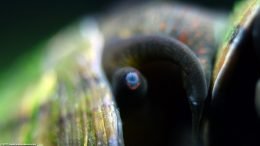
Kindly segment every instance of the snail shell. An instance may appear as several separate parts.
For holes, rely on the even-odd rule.
[[[232,16],[234,17],[238,17],[236,21],[234,22],[233,27],[231,33],[229,33],[227,38],[223,44],[223,46],[219,50],[213,73],[213,82],[212,97],[214,98],[219,94],[221,93],[221,88],[224,88],[228,81],[228,79],[234,67],[235,66],[242,48],[243,48],[243,43],[246,43],[248,37],[249,38],[250,37],[253,25],[253,22],[259,12],[259,1],[255,0],[254,0],[250,2],[245,2],[243,8],[239,9],[238,12],[236,12],[238,16]]]
[[[224,146],[233,145],[259,145],[259,140],[256,138],[259,133],[259,119],[257,115],[255,93],[257,80],[259,79],[259,63],[257,60],[257,55],[255,52],[255,39],[258,38],[253,37],[253,33],[259,26],[255,26],[255,21],[259,12],[260,4],[258,0],[251,1],[245,1],[241,3],[240,7],[237,7],[232,17],[236,19],[229,34],[218,53],[213,74],[212,101],[207,115],[210,119],[207,122],[208,137],[206,138],[209,146],[216,146],[220,145]]]

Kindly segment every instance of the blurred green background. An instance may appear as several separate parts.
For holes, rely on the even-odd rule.
[[[102,10],[107,9],[110,7],[119,3],[132,2],[134,1],[116,0],[91,0],[79,1],[60,0],[32,1],[34,0],[21,1],[17,0],[15,1],[9,0],[11,1],[4,1],[0,2],[0,47],[1,51],[0,56],[0,72],[3,72],[12,66],[16,62],[18,58],[31,51],[38,44],[47,39],[60,29],[78,19],[83,16],[95,13],[102,12]],[[179,0],[185,2],[194,3],[197,5],[203,5],[210,8],[219,9],[227,11],[231,10],[234,4],[235,0]],[[138,2],[137,0],[134,2]]]

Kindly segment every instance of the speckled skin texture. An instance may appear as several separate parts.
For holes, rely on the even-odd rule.
[[[198,58],[202,66],[207,77],[207,82],[209,83],[211,71],[212,70],[213,58],[216,51],[218,42],[215,37],[215,33],[217,23],[221,22],[223,23],[221,18],[214,14],[207,11],[204,11],[199,8],[194,8],[190,6],[183,5],[171,3],[158,4],[156,3],[151,3],[128,9],[123,9],[124,13],[119,13],[117,11],[107,16],[102,20],[100,22],[102,30],[107,39],[108,42],[118,39],[124,39],[140,35],[156,35],[168,37],[178,40],[188,46],[194,53]]]

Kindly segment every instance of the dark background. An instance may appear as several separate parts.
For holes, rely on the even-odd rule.
[[[117,4],[127,2],[122,0],[93,0],[77,1],[59,0],[35,1],[31,0],[27,1],[18,0],[14,1],[10,0],[11,1],[1,1],[0,5],[0,70],[1,72],[6,69],[10,66],[21,56],[25,53],[35,48],[34,46],[45,40],[63,27],[85,15],[99,12],[112,6]],[[199,0],[195,1],[189,0],[181,0],[181,1],[194,3],[198,5],[203,5],[207,7],[217,9],[230,10],[233,6],[235,0]],[[134,1],[138,2],[137,0]]]

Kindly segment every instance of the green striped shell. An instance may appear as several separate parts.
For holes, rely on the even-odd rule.
[[[212,94],[213,98],[217,96],[217,95],[225,85],[227,78],[231,73],[232,75],[232,66],[236,66],[235,60],[237,60],[240,52],[241,48],[239,45],[250,35],[251,28],[253,24],[253,22],[255,18],[260,11],[260,1],[258,0],[251,0],[249,1],[244,1],[238,4],[234,11],[234,13],[231,17],[232,22],[228,32],[222,45],[218,51],[215,64],[214,66],[213,77],[213,89]]]
[[[16,112],[12,115],[4,114],[3,117],[11,118],[12,122],[1,120],[6,127],[2,127],[5,133],[0,132],[5,136],[0,138],[0,142],[25,143],[33,143],[46,145],[123,145],[120,117],[111,93],[109,86],[104,77],[101,70],[98,60],[100,56],[97,52],[103,46],[97,46],[97,42],[102,45],[102,38],[99,31],[96,27],[95,22],[91,20],[85,23],[80,23],[67,28],[56,35],[43,47],[47,50],[41,63],[42,71],[39,78],[32,82],[27,84],[23,91],[18,98],[19,102],[19,107],[14,107],[10,106],[9,108],[15,108]]]

